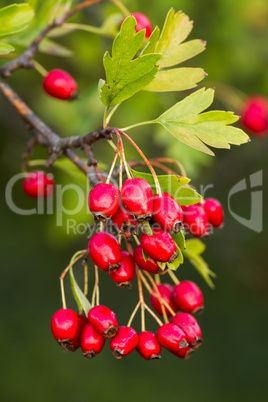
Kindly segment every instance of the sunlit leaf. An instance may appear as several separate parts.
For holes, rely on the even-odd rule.
[[[0,36],[13,34],[21,31],[25,29],[28,25],[28,24],[34,16],[34,12],[31,6],[25,3],[20,4],[12,4],[0,9]]]
[[[2,55],[10,53],[10,52],[15,50],[14,47],[6,43],[0,43],[0,55]]]

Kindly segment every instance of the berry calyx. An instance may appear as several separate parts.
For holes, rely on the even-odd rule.
[[[204,304],[203,295],[201,290],[194,282],[190,281],[183,281],[175,286],[173,292],[172,297],[174,302],[178,309],[188,313],[195,314],[202,312],[204,308]]]
[[[241,112],[241,121],[245,128],[249,130],[254,134],[258,136],[263,136],[268,134],[268,101],[265,97],[259,96],[250,96],[247,100]]]
[[[144,256],[143,252],[142,247],[143,246],[139,245],[134,249],[134,258],[136,263],[141,269],[150,273],[156,274],[162,272],[163,272],[154,259],[150,257],[148,257],[146,261],[144,258]]]
[[[45,198],[51,195],[54,189],[55,184],[53,179],[51,175],[49,173],[49,175],[42,171],[33,171],[26,174],[28,175],[24,178],[23,183],[23,189],[26,195],[33,198]]]
[[[135,216],[138,221],[148,220],[152,217],[153,209],[153,193],[151,188],[148,182],[141,178],[136,178],[132,179],[129,179],[124,182],[121,191],[121,198],[123,206],[131,215]]]
[[[172,317],[171,322],[177,325],[185,332],[187,341],[189,344],[193,349],[197,349],[202,343],[202,333],[198,323],[196,319],[191,315],[187,313],[179,313]]]
[[[172,296],[173,291],[174,287],[172,285],[168,284],[160,284],[162,285],[157,285],[157,288],[161,297],[175,313],[177,311],[177,307],[173,301]],[[155,290],[153,290],[153,292],[150,296],[150,301],[154,309],[159,315],[163,316],[163,314],[160,301],[157,294]],[[172,312],[165,306],[164,305],[164,309],[167,315],[167,316],[171,316]]]
[[[126,251],[122,251],[121,254],[121,264],[119,268],[115,271],[110,272],[110,275],[113,281],[120,287],[131,287],[131,283],[133,280],[135,276],[135,262],[132,255]]]
[[[89,248],[89,254],[94,264],[98,266],[101,270],[106,271],[112,271],[118,269],[120,265],[121,257],[121,248],[119,243],[115,237],[111,234],[107,232],[100,232],[93,235],[89,241],[88,250]]]
[[[127,239],[128,238],[133,234],[134,234],[136,229],[138,226],[138,221],[134,219],[132,215],[131,215],[121,206],[120,206],[116,213],[111,217],[112,221],[120,232],[120,233],[125,235]]]
[[[145,233],[142,234],[140,238],[140,242],[143,249],[146,254],[155,260],[162,262],[172,262],[176,259],[178,255],[176,252],[176,245],[170,234],[161,228],[157,227],[152,229],[153,234],[154,235],[150,236]]]
[[[98,305],[90,309],[88,313],[88,318],[89,322],[93,325],[97,332],[106,338],[114,337],[117,332],[118,328],[118,323],[114,312],[107,307],[102,305]]]
[[[65,100],[69,99],[73,99],[77,97],[77,84],[73,77],[65,71],[60,69],[54,69],[49,72],[46,76],[43,81],[43,87],[46,93],[55,98]]]
[[[134,329],[130,327],[122,326],[118,328],[118,330],[117,334],[111,339],[110,343],[110,347],[113,353],[114,357],[115,357],[120,360],[123,357],[131,353],[136,347],[138,343],[139,339],[138,335]]]
[[[87,323],[84,327],[81,334],[80,338],[80,342],[81,348],[83,352],[84,357],[90,359],[94,357],[99,353],[100,353],[103,348],[105,342],[105,338],[97,332],[94,326],[89,323]]]
[[[213,227],[218,228],[222,226],[223,224],[224,218],[223,209],[221,204],[217,199],[211,198],[209,198],[204,201],[203,206],[204,209],[207,215],[209,222]]]
[[[70,349],[73,340],[77,332],[78,326],[78,317],[75,311],[68,309],[60,309],[53,314],[51,321],[51,330],[54,337],[62,347],[66,350]]]
[[[161,357],[161,346],[159,343],[155,334],[149,331],[143,331],[138,334],[139,338],[138,343],[136,348],[138,352],[145,360],[149,360],[160,359]]]
[[[198,204],[193,204],[195,205],[183,206],[184,222],[184,226],[189,232],[191,234],[196,237],[201,237],[208,234],[209,230],[209,223],[208,218],[206,212],[202,207],[202,206]]]
[[[173,351],[178,351],[178,350],[186,348],[188,345],[186,338],[186,335],[183,330],[176,325],[172,323],[166,323],[159,327],[158,331],[157,332],[157,338],[159,342],[162,346],[168,350]]]
[[[107,219],[112,217],[117,211],[119,207],[120,199],[120,191],[114,184],[101,183],[94,186],[91,190],[89,194],[88,201],[89,208],[94,216],[95,220],[105,222]]]
[[[165,230],[169,232],[171,231],[177,233],[182,229],[183,213],[182,209],[179,205],[171,195],[167,193],[162,193],[162,197],[154,197],[153,216],[153,220],[161,226]]]

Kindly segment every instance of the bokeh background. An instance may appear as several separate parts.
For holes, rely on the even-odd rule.
[[[267,401],[267,346],[266,337],[268,332],[267,251],[267,202],[263,204],[264,231],[257,233],[243,226],[232,217],[227,206],[228,191],[238,182],[259,170],[263,171],[263,195],[267,187],[268,139],[251,136],[251,143],[224,151],[216,151],[216,158],[204,156],[175,142],[172,137],[151,127],[136,129],[131,132],[135,140],[148,156],[167,155],[184,162],[194,186],[214,184],[206,195],[218,198],[225,208],[225,227],[206,240],[207,248],[204,257],[217,276],[215,290],[211,290],[197,273],[187,263],[180,268],[179,277],[195,280],[203,290],[205,299],[205,312],[199,319],[204,334],[204,345],[186,362],[163,350],[161,361],[146,362],[136,352],[121,361],[114,360],[107,343],[103,352],[95,359],[88,361],[82,357],[80,352],[65,354],[58,346],[50,333],[50,319],[55,310],[61,307],[59,277],[75,250],[86,248],[87,238],[81,235],[66,235],[66,226],[56,227],[55,216],[20,216],[11,211],[5,202],[4,191],[7,181],[21,169],[21,156],[28,138],[28,133],[9,104],[1,97],[0,105],[1,183],[2,189],[1,208],[1,279],[0,283],[1,337],[1,400],[6,402],[107,401],[147,401],[178,400],[185,402]],[[200,85],[216,87],[215,107],[224,108],[228,105],[239,114],[238,93],[268,95],[268,4],[266,0],[172,0],[147,2],[134,0],[126,0],[125,4],[132,11],[140,11],[148,15],[154,24],[162,26],[169,7],[185,11],[195,22],[191,38],[200,38],[207,41],[207,50],[186,64],[204,68],[209,75]],[[100,128],[103,109],[97,97],[96,85],[99,78],[103,78],[102,55],[111,44],[110,40],[79,31],[57,39],[60,44],[74,52],[72,56],[64,57],[41,54],[36,58],[46,69],[63,68],[71,72],[79,83],[80,95],[78,102],[71,103],[58,101],[46,96],[42,90],[42,78],[36,71],[18,71],[8,81],[44,120],[62,135],[83,135],[92,130]],[[156,116],[185,95],[176,93],[158,96],[148,93],[135,96],[122,107],[111,123],[122,127]],[[131,291],[115,288],[105,275],[101,275],[101,301],[116,311],[119,321],[125,324],[138,296],[136,283]],[[89,8],[72,21],[99,25],[116,7],[107,3]],[[247,219],[250,214],[250,193],[246,191],[232,197],[232,210]],[[51,171],[59,183],[68,183],[77,179],[83,185],[83,179],[74,174],[72,165],[67,165],[65,172],[55,167]],[[24,196],[20,182],[14,188],[13,197],[18,206],[30,208],[35,207],[35,201]],[[97,158],[105,165],[112,157],[112,152],[106,143],[100,142],[93,147]],[[72,192],[64,195],[64,206],[71,208],[77,203]],[[37,149],[32,158],[46,158],[45,150]],[[73,218],[82,221],[91,221],[85,211]],[[49,2],[30,1],[36,7],[45,7]],[[127,145],[127,158],[138,157]],[[71,294],[67,292],[69,307],[74,307]],[[5,6],[11,2],[1,0],[0,5]],[[80,275],[79,265],[75,271],[78,279]],[[134,324],[139,329],[139,319]],[[18,52],[23,49],[16,44]],[[92,269],[89,277],[93,281]]]

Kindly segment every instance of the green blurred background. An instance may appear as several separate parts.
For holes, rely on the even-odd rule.
[[[1,197],[2,259],[0,302],[1,316],[1,400],[16,402],[96,401],[179,400],[184,402],[267,401],[267,348],[266,341],[268,312],[266,252],[268,238],[266,221],[267,203],[263,209],[264,227],[262,233],[257,233],[243,226],[232,217],[227,206],[228,191],[239,181],[258,171],[263,170],[263,191],[267,184],[267,164],[268,138],[252,138],[251,143],[228,151],[216,151],[216,158],[203,156],[175,142],[172,137],[150,127],[132,130],[131,135],[148,156],[166,155],[184,161],[189,175],[197,189],[202,185],[214,184],[206,195],[220,199],[225,209],[225,228],[206,240],[207,247],[205,258],[216,275],[216,290],[210,290],[199,275],[187,263],[180,268],[179,277],[195,280],[203,290],[205,299],[205,312],[199,320],[204,336],[204,344],[189,361],[179,360],[164,350],[160,361],[146,362],[135,352],[121,361],[114,360],[107,343],[103,352],[95,359],[88,361],[78,352],[65,354],[57,345],[50,332],[50,319],[55,310],[61,307],[59,276],[76,250],[86,248],[87,240],[85,236],[66,236],[66,227],[55,227],[55,216],[20,216],[12,212],[6,204],[5,197]],[[191,38],[200,38],[208,42],[206,51],[186,64],[204,68],[209,75],[201,85],[216,86],[215,107],[223,107],[220,83],[234,87],[247,94],[268,95],[267,63],[268,59],[268,4],[266,0],[172,0],[148,2],[133,0],[125,0],[130,11],[140,11],[148,15],[154,24],[162,26],[166,13],[171,6],[188,14],[195,22]],[[102,56],[112,41],[84,32],[75,32],[57,41],[73,51],[74,55],[68,58],[41,54],[36,58],[46,69],[60,68],[70,71],[79,82],[80,99],[73,103],[57,101],[45,95],[41,86],[42,78],[36,71],[19,71],[8,81],[37,113],[61,135],[83,135],[92,130],[100,128],[103,110],[97,98],[96,86],[98,78],[103,77]],[[21,156],[29,136],[22,123],[5,100],[1,97],[0,110],[1,126],[1,183],[3,190],[9,179],[21,170]],[[144,92],[135,96],[123,106],[112,121],[113,125],[121,127],[156,116],[186,94],[168,94],[157,96]],[[125,324],[137,298],[137,285],[130,290],[116,288],[105,275],[101,275],[101,301],[116,311],[120,323]],[[106,3],[87,10],[73,21],[100,25],[106,16],[115,11],[115,7]],[[241,192],[232,198],[232,210],[248,219],[250,211],[250,192]],[[13,199],[23,208],[35,208],[35,201],[26,197],[19,182],[14,188]],[[94,146],[94,153],[100,161],[110,161],[113,153],[106,143],[101,141]],[[65,173],[56,168],[51,169],[58,183],[68,183],[74,180],[71,165]],[[69,193],[64,196],[64,206],[71,208],[77,203],[73,194]],[[231,90],[226,99],[236,112],[236,99]],[[45,150],[37,149],[32,158],[46,158]],[[84,212],[74,217],[79,221],[90,219]],[[127,158],[138,157],[127,145]],[[75,307],[68,291],[69,307]],[[1,6],[8,5],[8,1],[0,1]],[[78,266],[75,271],[79,279],[80,272]],[[139,319],[134,325],[139,330]],[[89,280],[93,281],[92,269]]]

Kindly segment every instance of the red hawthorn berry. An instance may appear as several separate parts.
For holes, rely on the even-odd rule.
[[[74,351],[80,347],[80,338],[82,331],[84,327],[88,322],[88,320],[84,315],[80,314],[78,314],[78,326],[77,331],[71,345],[71,349],[68,350]]]
[[[130,327],[122,326],[117,329],[118,330],[117,334],[111,339],[110,343],[110,347],[113,353],[114,357],[118,358],[116,359],[121,359],[125,356],[131,353],[136,347],[138,343],[139,339],[138,335],[134,329]]]
[[[118,230],[128,238],[133,234],[138,226],[138,222],[134,219],[132,215],[131,215],[121,206],[120,206],[116,213],[111,218]]]
[[[195,205],[183,206],[184,221],[184,225],[185,229],[187,229],[189,233],[196,237],[201,237],[208,234],[209,232],[209,223],[208,218],[206,212],[202,206],[198,204],[193,204]]]
[[[78,326],[78,317],[75,311],[68,309],[60,309],[53,314],[51,321],[51,330],[54,337],[62,347],[66,350],[70,348],[73,341],[77,332]]]
[[[172,297],[174,302],[177,307],[177,309],[189,313],[193,314],[197,314],[201,312],[204,308],[204,302],[202,292],[200,288],[193,282],[189,281],[184,281],[174,286]]]
[[[77,84],[73,77],[65,71],[58,69],[54,69],[47,74],[43,81],[43,87],[46,93],[55,98],[64,100],[76,98],[77,94]]]
[[[222,226],[223,224],[224,218],[223,209],[221,204],[217,199],[211,198],[207,198],[202,205],[207,215],[209,222],[213,227],[218,228]]]
[[[186,335],[183,330],[176,325],[172,323],[166,323],[159,327],[158,331],[157,332],[157,338],[159,342],[162,346],[168,350],[173,351],[178,351],[178,350],[186,348],[188,345],[186,338]]]
[[[144,251],[147,255],[155,260],[162,262],[171,262],[175,260],[178,255],[176,252],[176,245],[170,234],[159,227],[156,227],[152,229],[153,234],[154,235],[150,236],[145,233],[141,234],[140,241],[141,245]]]
[[[183,217],[183,213],[182,209],[179,205],[171,195],[167,193],[162,193],[162,197],[154,197],[153,216],[153,220],[161,226],[165,230],[169,232],[172,231],[176,233],[180,231],[182,227]]]
[[[133,256],[129,253],[125,251],[121,251],[121,264],[119,268],[115,271],[109,273],[113,281],[120,287],[130,287],[133,280],[135,276],[135,262]]]
[[[107,307],[102,305],[98,305],[90,309],[88,313],[88,318],[89,322],[93,325],[97,332],[99,333],[106,338],[114,337],[117,332],[118,328],[118,323],[114,312]]]
[[[121,249],[120,245],[115,236],[107,232],[100,232],[93,235],[89,241],[88,250],[89,248],[89,254],[94,264],[98,266],[101,270],[106,271],[112,271],[118,269],[120,265],[121,257]]]
[[[134,258],[136,263],[142,270],[155,274],[163,272],[159,266],[158,267],[157,261],[150,257],[145,261],[141,245],[138,245],[134,250]]]
[[[189,343],[190,347],[195,349],[199,347],[202,343],[202,333],[198,323],[196,319],[191,315],[187,313],[179,313],[172,317],[171,322],[177,325],[185,332],[187,341]]]
[[[152,32],[152,26],[150,21],[147,16],[146,17],[143,13],[137,12],[131,14],[135,17],[137,23],[136,28],[136,32],[138,32],[144,29],[145,29],[145,38],[149,38]],[[125,19],[125,18],[121,21],[120,27]]]
[[[139,354],[146,360],[160,359],[161,357],[161,346],[159,343],[155,334],[149,331],[143,331],[138,334],[139,338],[139,340],[136,348]]]
[[[188,346],[188,347],[182,349],[177,351],[173,351],[172,353],[176,356],[183,359],[188,360],[194,352],[195,350],[192,348]]]
[[[41,197],[45,198],[52,194],[55,184],[53,179],[51,175],[46,173],[42,171],[33,171],[26,174],[28,175],[24,178],[23,183],[23,189],[26,195],[27,195],[33,198],[37,198]]]
[[[81,334],[80,338],[80,342],[81,348],[83,352],[84,357],[90,359],[94,357],[99,353],[100,353],[103,348],[105,342],[105,338],[97,332],[94,326],[89,323],[87,323],[84,327]]]
[[[136,178],[132,179],[129,179],[124,182],[121,191],[121,198],[123,206],[129,213],[136,217],[137,221],[147,220],[151,218],[153,211],[153,193],[151,188],[148,182],[141,178]]]
[[[120,199],[120,191],[114,184],[101,183],[94,186],[91,190],[89,194],[88,201],[89,208],[92,213],[97,221],[105,222],[107,219],[112,217],[117,211],[119,207]]]
[[[160,295],[164,300],[171,308],[175,313],[177,309],[177,308],[174,302],[173,303],[172,295],[174,287],[172,285],[168,284],[160,284],[162,285],[157,285],[158,290],[160,294]],[[163,314],[160,302],[158,298],[158,296],[155,290],[152,291],[155,292],[150,295],[150,301],[154,309],[159,315],[163,316]],[[164,308],[166,312],[167,316],[171,316],[173,314],[166,308],[168,307],[164,307]]]
[[[263,136],[268,134],[268,101],[265,97],[259,96],[249,96],[241,112],[241,121],[245,128],[249,130],[254,134],[258,136]]]

